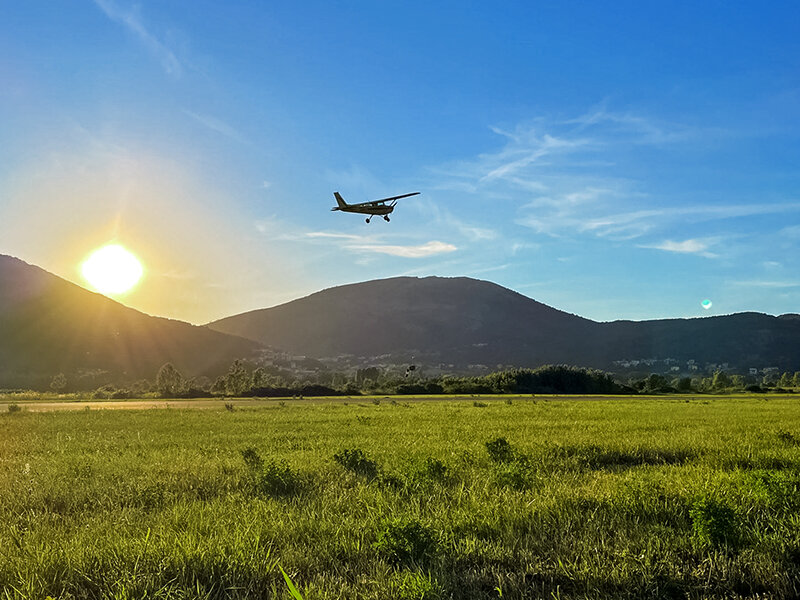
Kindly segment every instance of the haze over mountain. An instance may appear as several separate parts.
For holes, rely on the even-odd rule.
[[[316,357],[329,357],[348,354],[370,357],[387,354],[463,366],[470,364],[536,366],[552,362],[612,369],[615,361],[652,358],[709,363],[727,363],[734,368],[775,366],[781,369],[800,369],[800,318],[796,315],[773,316],[756,313],[689,319],[597,322],[557,310],[493,283],[468,278],[400,277],[334,287],[276,307],[247,312],[207,324],[211,329],[248,338],[298,354]]]
[[[259,348],[257,343],[178,321],[150,316],[122,305],[104,296],[91,292],[14,257],[0,255],[0,386],[26,385],[61,372],[68,373],[107,370],[116,379],[154,378],[159,367],[169,360],[187,376],[223,373],[234,359],[249,357]]]

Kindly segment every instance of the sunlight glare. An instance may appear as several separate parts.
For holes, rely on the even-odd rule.
[[[144,271],[141,262],[129,251],[119,244],[109,244],[93,251],[81,265],[81,272],[86,281],[97,291],[103,294],[120,294],[130,291],[140,280]]]

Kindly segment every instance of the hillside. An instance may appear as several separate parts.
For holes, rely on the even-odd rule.
[[[216,321],[207,325],[212,329],[261,341],[294,353],[320,357],[343,355],[370,356],[386,354],[414,356],[418,360],[464,364],[489,362],[493,365],[499,362],[572,362],[574,351],[570,339],[593,337],[598,324],[552,308],[494,284],[467,278],[422,278],[400,277],[335,287],[273,308],[254,311]]]
[[[12,257],[0,255],[0,387],[24,385],[50,377],[59,372],[70,373],[104,370],[121,379],[153,378],[158,368],[168,360],[186,375],[214,374],[224,371],[234,359],[251,356],[258,347],[257,343],[182,322],[149,316],[120,304],[104,296],[90,292],[43,270]]]
[[[791,315],[776,317],[755,313],[703,318],[598,323],[553,308],[492,283],[468,278],[400,277],[331,288],[276,307],[252,311],[210,323],[211,329],[252,339],[299,354],[316,357],[329,357],[349,354],[370,357],[381,355],[412,356],[418,361],[441,362],[462,366],[470,364],[535,366],[552,362],[612,369],[615,361],[648,358],[672,358],[683,363],[693,359],[700,364],[728,362],[734,368],[775,366],[784,369],[800,369],[800,320]]]

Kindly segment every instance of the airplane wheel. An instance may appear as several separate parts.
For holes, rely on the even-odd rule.
[[[368,218],[364,221],[367,223],[370,223],[370,218]]]
[[[384,216],[385,221],[389,222],[390,220],[388,216]]]

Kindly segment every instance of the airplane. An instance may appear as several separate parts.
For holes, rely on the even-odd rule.
[[[370,215],[366,219],[366,223],[370,223],[371,218],[374,216],[382,215],[385,221],[390,221],[388,216],[394,209],[397,200],[403,198],[417,195],[421,192],[416,192],[367,202],[352,204],[347,204],[338,192],[333,192],[338,206],[331,208],[332,211],[340,210],[346,212],[365,214]],[[389,204],[385,203],[392,202]]]

